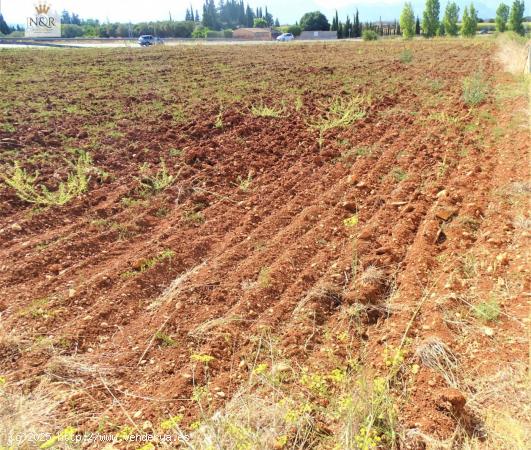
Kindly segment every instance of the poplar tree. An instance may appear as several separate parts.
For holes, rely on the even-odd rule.
[[[495,21],[496,25],[496,31],[501,32],[505,32],[507,28],[507,23],[509,16],[510,9],[508,5],[501,3],[498,7],[496,11],[496,17]]]
[[[464,9],[461,28],[461,35],[464,37],[473,37],[476,35],[477,27],[477,14],[474,5],[471,3],[470,7],[465,7]]]
[[[415,18],[413,8],[411,2],[406,2],[402,11],[400,18],[400,26],[402,34],[405,39],[410,39],[414,37],[415,33]]]
[[[436,35],[439,28],[439,24],[440,4],[439,0],[426,0],[426,4],[425,9],[423,14],[422,29],[423,33],[425,37],[432,37]]]
[[[525,30],[523,24],[523,18],[525,5],[523,0],[515,0],[512,5],[508,21],[508,29],[517,33],[523,36],[525,34]]]
[[[446,6],[445,13],[443,19],[444,28],[446,33],[450,36],[457,36],[459,33],[458,21],[459,19],[459,8],[457,4],[452,1]]]

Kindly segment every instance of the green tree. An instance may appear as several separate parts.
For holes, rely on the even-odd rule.
[[[415,33],[416,35],[420,35],[421,33],[421,26],[419,17],[416,18]]]
[[[523,0],[515,0],[512,5],[509,16],[508,23],[508,29],[517,33],[521,35],[525,35],[525,30],[523,24],[523,18],[525,5]]]
[[[412,5],[410,2],[406,2],[400,16],[400,27],[402,31],[402,34],[405,39],[410,39],[414,37],[415,33],[415,17]]]
[[[203,16],[202,23],[205,28],[214,29],[218,29],[219,27],[218,15],[217,10],[214,3],[214,0],[207,0],[203,6]]]
[[[292,34],[295,36],[300,36],[302,30],[300,26],[296,24],[297,25],[292,25],[287,28],[287,32]]]
[[[268,25],[267,21],[263,18],[255,18],[253,23],[253,27],[256,28],[267,28],[268,26]]]
[[[265,19],[268,27],[274,26],[273,25],[274,23],[273,16],[272,14],[268,12],[267,5],[265,8],[264,21]]]
[[[448,3],[446,7],[445,12],[443,19],[444,29],[447,35],[452,36],[457,36],[459,33],[458,21],[459,19],[459,8],[457,4],[453,2]]]
[[[439,24],[440,4],[439,0],[426,0],[426,4],[425,9],[423,14],[422,29],[423,33],[425,37],[432,37],[436,35],[439,28]]]
[[[61,33],[63,37],[68,38],[80,37],[83,36],[84,32],[83,28],[79,25],[69,24],[62,24],[61,27]]]
[[[254,22],[255,14],[248,4],[247,4],[245,15],[245,24],[243,24],[247,27],[253,27]]]
[[[510,9],[508,5],[501,3],[498,7],[496,11],[496,17],[495,21],[496,25],[496,31],[501,32],[505,32],[507,28],[507,24],[509,16]]]
[[[336,31],[338,30],[339,22],[338,13],[336,9],[335,15],[332,21],[332,25],[331,26],[330,31]]]
[[[461,35],[464,37],[473,37],[476,35],[477,27],[477,14],[474,5],[471,3],[470,7],[465,7],[464,9],[461,27]]]
[[[352,37],[352,24],[349,16],[347,16],[344,26],[343,30],[344,36],[345,38],[349,38]]]
[[[303,15],[300,22],[300,25],[304,31],[330,31],[330,25],[325,15],[318,11],[313,11],[315,12],[310,12]]]
[[[11,29],[8,25],[4,19],[2,14],[0,14],[0,33],[5,35],[10,34],[12,30]]]
[[[354,17],[353,26],[353,37],[361,37],[362,28],[361,25],[359,18],[359,14],[358,9],[356,9],[356,13]]]

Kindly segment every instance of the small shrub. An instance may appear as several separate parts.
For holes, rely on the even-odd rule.
[[[321,137],[323,133],[331,129],[338,128],[344,128],[349,126],[366,116],[365,109],[363,105],[367,100],[359,95],[348,99],[337,97],[333,99],[325,112],[314,122],[310,124],[311,128],[319,130]]]
[[[413,59],[413,55],[411,50],[409,49],[407,49],[403,51],[400,56],[400,61],[403,63],[411,63]]]
[[[36,186],[36,181],[40,173],[31,174],[21,167],[16,160],[14,166],[8,173],[0,173],[0,178],[10,187],[15,190],[18,197],[22,200],[42,206],[61,206],[66,204],[86,191],[90,180],[89,173],[93,169],[91,156],[87,153],[83,152],[79,157],[74,166],[75,171],[69,174],[66,182],[61,182],[56,191],[50,191],[45,185]]]
[[[205,37],[208,38],[222,38],[224,37],[224,33],[220,31],[208,30]]]
[[[140,169],[141,176],[140,183],[144,191],[158,192],[163,190],[170,186],[174,181],[175,177],[168,172],[167,168],[163,159],[161,159],[160,169],[153,175],[148,175],[149,167],[146,165],[142,166]]]
[[[364,30],[362,33],[362,37],[364,41],[374,41],[378,39],[378,34],[373,30]]]
[[[203,223],[205,219],[204,218],[203,214],[199,211],[188,211],[183,214],[183,219],[189,222],[198,223]]]
[[[236,185],[237,185],[239,189],[243,192],[248,192],[250,189],[253,179],[251,175],[249,174],[246,179],[240,176],[238,176]]]
[[[477,318],[484,321],[494,321],[499,317],[500,313],[500,306],[496,299],[491,299],[491,300],[484,302],[478,304],[473,306],[472,311],[473,315]]]
[[[192,38],[206,38],[207,36],[207,34],[210,30],[207,28],[201,25],[197,26],[192,33]]]
[[[223,29],[223,37],[229,39],[233,37],[233,30],[229,29],[225,29],[224,31]]]
[[[471,76],[464,79],[463,84],[463,101],[468,105],[474,106],[479,104],[483,102],[486,97],[487,91],[487,86],[481,74],[480,73],[476,73]]]
[[[299,37],[302,32],[302,28],[300,26],[296,25],[292,25],[287,28],[287,32],[292,34],[297,37],[298,35]]]

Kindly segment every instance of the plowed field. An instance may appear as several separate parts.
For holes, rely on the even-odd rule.
[[[169,49],[1,51],[0,202],[0,393],[12,409],[0,416],[12,431],[58,434],[72,426],[79,433],[176,433],[201,448],[422,448],[442,442],[457,448],[473,443],[511,449],[526,441],[525,370],[528,351],[527,254],[529,234],[529,136],[526,86],[522,78],[502,72],[494,41],[441,41],[255,46],[174,47]],[[32,203],[45,185],[51,193],[80,171],[90,177],[86,189],[59,205]],[[14,185],[15,163],[37,179],[24,179],[34,192],[25,199]],[[483,96],[474,105],[464,97],[464,85],[475,79]],[[140,448],[142,444],[120,441],[115,448]],[[244,401],[252,413],[241,420]],[[0,448],[7,435],[0,424]]]

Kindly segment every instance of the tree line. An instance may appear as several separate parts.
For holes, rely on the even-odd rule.
[[[206,0],[203,5],[203,14],[201,20],[196,9],[194,14],[192,6],[186,13],[185,20],[193,20],[197,22],[201,21],[203,27],[213,30],[219,30],[234,29],[244,27],[259,27],[263,28],[267,27],[280,26],[278,19],[275,19],[267,7],[258,7],[254,10],[247,4],[245,6],[243,0],[219,0],[218,6],[216,6],[214,0]]]
[[[442,19],[440,19],[440,0],[426,0],[421,26],[422,34],[426,37],[442,36],[446,35],[451,36],[461,35],[465,37],[472,37],[476,35],[479,18],[473,3],[464,7],[460,23],[459,19],[460,7],[452,0],[446,6]],[[513,31],[521,35],[525,35],[524,20],[524,11],[525,7],[524,0],[514,0],[511,7],[503,3],[499,5],[496,11],[495,27],[497,32]],[[400,25],[402,33],[405,38],[411,38],[418,33],[418,17],[416,20],[411,2],[406,2],[400,17]]]
[[[80,18],[79,15],[65,10],[61,15],[63,37],[134,37],[144,34],[152,34],[162,37],[232,37],[232,29],[244,27],[277,28],[298,35],[303,31],[336,31],[338,38],[356,38],[362,36],[363,31],[369,30],[382,36],[389,35],[403,35],[406,39],[418,35],[429,37],[449,35],[471,37],[476,34],[479,19],[473,3],[465,7],[460,17],[460,9],[455,1],[449,1],[441,17],[441,6],[439,0],[427,0],[421,19],[415,15],[411,2],[406,2],[398,21],[388,22],[361,22],[358,10],[343,21],[339,18],[337,10],[331,24],[319,10],[304,14],[300,21],[289,27],[280,27],[278,19],[274,19],[267,7],[253,9],[242,0],[219,0],[217,6],[214,0],[204,0],[201,17],[197,9],[187,8],[184,21],[174,21],[170,15],[169,20],[137,23],[101,23],[97,20]],[[525,0],[514,0],[511,6],[501,2],[496,11],[495,27],[498,32],[513,31],[521,35],[525,34],[524,20]],[[0,13],[0,34],[7,35],[14,32],[21,34],[23,30],[22,26],[10,27]]]

